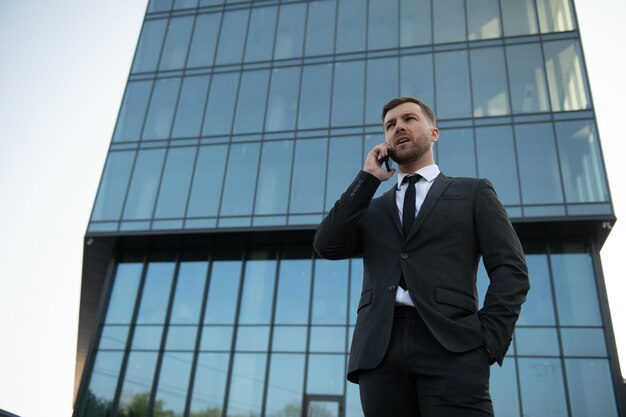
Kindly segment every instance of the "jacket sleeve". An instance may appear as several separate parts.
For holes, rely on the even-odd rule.
[[[328,259],[344,259],[356,256],[361,253],[359,230],[359,222],[381,182],[375,176],[364,171],[360,171],[352,183],[335,204],[318,227],[314,239],[313,246],[318,255]]]
[[[478,243],[483,257],[483,261],[490,280],[483,307],[479,312],[486,347],[500,365],[509,347],[514,329],[527,293],[530,289],[527,266],[521,244],[504,208],[498,199],[491,182],[482,179],[477,188],[475,219]]]

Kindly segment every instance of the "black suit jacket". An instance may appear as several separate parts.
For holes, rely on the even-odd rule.
[[[391,334],[396,289],[402,273],[416,308],[435,338],[450,352],[464,352],[485,345],[500,365],[510,344],[512,334],[529,286],[527,268],[520,242],[490,182],[484,179],[466,178],[450,178],[440,174],[434,181],[420,209],[408,237],[404,238],[395,198],[396,185],[379,198],[371,199],[381,183],[374,175],[361,171],[345,193],[340,198],[319,226],[314,241],[314,248],[319,255],[328,259],[343,259],[363,255],[364,269],[363,284],[348,366],[348,380],[358,383],[358,370],[375,368],[384,357]],[[476,273],[481,254],[490,280],[483,307],[479,311],[476,285]]]

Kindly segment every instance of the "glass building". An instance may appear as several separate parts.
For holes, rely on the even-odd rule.
[[[357,173],[368,150],[384,139],[379,115],[384,102],[399,95],[417,96],[433,106],[442,133],[435,150],[437,163],[448,176],[490,177],[522,240],[529,264],[532,288],[503,367],[492,366],[492,395],[497,416],[625,416],[624,390],[598,252],[615,221],[572,0],[150,0],[85,239],[74,416],[144,416],[239,417],[362,416],[357,386],[345,381],[346,362],[361,289],[362,261],[357,259],[333,262],[317,258],[310,246],[316,226]],[[481,267],[478,292],[484,293],[489,280]],[[394,185],[394,179],[378,188],[378,196]]]

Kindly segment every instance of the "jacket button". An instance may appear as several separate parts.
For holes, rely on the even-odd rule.
[[[403,252],[402,254],[401,252],[401,256],[400,254],[401,259],[405,260],[408,259],[408,254]]]
[[[394,285],[392,285],[388,287],[388,289],[390,292],[395,291],[397,287]]]

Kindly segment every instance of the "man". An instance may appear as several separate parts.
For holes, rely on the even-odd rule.
[[[363,255],[364,269],[363,285],[348,366],[348,380],[359,384],[363,409],[366,417],[451,417],[494,416],[489,391],[489,366],[495,362],[502,363],[529,286],[526,264],[520,242],[490,182],[483,179],[446,177],[434,163],[433,146],[439,136],[434,113],[422,102],[414,98],[402,97],[392,100],[384,106],[382,116],[386,142],[376,146],[368,153],[363,168],[320,225],[315,236],[314,247],[319,255],[329,259],[341,259]],[[476,283],[477,266],[481,255],[491,282],[482,309],[478,310]],[[391,178],[396,170],[386,171],[380,164],[389,155],[399,167],[398,182],[381,197],[372,199],[380,183]]]

